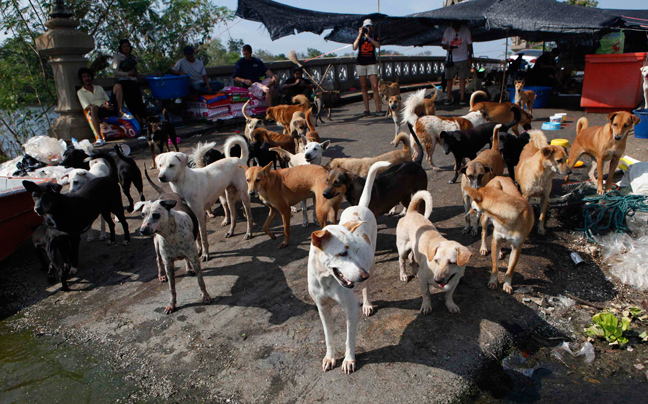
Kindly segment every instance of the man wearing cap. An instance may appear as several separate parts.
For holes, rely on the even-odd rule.
[[[365,117],[370,115],[367,81],[367,75],[371,84],[376,108],[375,116],[383,116],[382,107],[378,89],[378,67],[376,57],[375,49],[380,47],[379,39],[373,34],[373,24],[370,19],[366,19],[359,30],[359,34],[353,44],[353,50],[359,49],[356,68],[357,75],[360,81],[365,109],[361,116]]]
[[[265,96],[268,106],[272,106],[272,98],[273,94],[277,93],[277,87],[279,80],[271,70],[267,68],[261,60],[252,56],[252,49],[249,44],[245,44],[242,49],[243,57],[236,62],[233,74],[233,81],[247,88],[256,82],[262,83],[269,90],[265,92]]]
[[[460,21],[453,21],[451,26],[447,28],[444,32],[442,40],[442,48],[448,51],[448,57],[445,68],[445,77],[447,81],[446,90],[448,95],[443,105],[449,105],[453,103],[452,92],[454,77],[458,75],[460,91],[460,100],[459,104],[463,106],[467,104],[465,97],[466,80],[470,74],[472,62],[473,49],[471,33],[467,26],[463,25]]]
[[[224,87],[223,83],[217,80],[212,80],[210,81],[202,61],[195,59],[195,52],[193,46],[186,46],[183,50],[185,57],[177,61],[175,65],[169,70],[172,74],[181,75],[186,74],[190,75],[190,84],[192,89],[199,93],[208,94],[212,94]]]

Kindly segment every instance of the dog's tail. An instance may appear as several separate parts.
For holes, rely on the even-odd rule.
[[[201,168],[205,167],[204,161],[204,157],[205,153],[216,146],[216,142],[203,143],[199,142],[196,148],[192,150],[192,152],[189,157],[189,162],[194,164],[196,168]]]
[[[530,137],[530,142],[538,149],[542,149],[545,147],[549,146],[549,144],[545,134],[540,130],[535,129],[537,130],[532,130],[528,131],[528,133]]]
[[[227,158],[231,157],[231,150],[234,145],[240,146],[241,150],[241,154],[240,159],[246,164],[248,160],[249,156],[248,144],[242,136],[237,135],[231,136],[226,140],[224,148],[224,153]]]
[[[379,169],[390,166],[392,163],[385,161],[380,161],[374,163],[370,168],[363,191],[360,198],[358,206],[368,208],[371,198],[372,190],[375,178]]]
[[[160,195],[165,192],[165,191],[154,183],[151,179],[148,173],[148,171],[144,162],[143,164],[143,168],[145,175],[145,176],[152,188],[154,188],[159,194]]]
[[[399,84],[399,76],[397,72],[395,72],[395,83],[398,84]]]
[[[424,158],[423,147],[419,139],[414,130],[411,130],[411,125],[410,127],[411,135],[416,143],[418,148],[418,152],[417,157],[415,161],[419,166],[422,166],[423,158]]]
[[[521,119],[521,112],[520,107],[514,105],[511,109],[512,113],[513,112],[514,116],[513,120],[503,125],[502,124],[501,131],[503,132],[507,132],[513,127],[518,124]]]
[[[247,115],[246,111],[246,107],[247,107],[251,100],[251,99],[247,101],[242,108],[242,113],[246,121],[250,121],[253,118],[248,115]]]
[[[311,121],[311,117],[313,109],[312,107],[306,111],[305,116],[309,130],[309,131],[316,132],[316,128],[313,125]]]
[[[576,128],[577,136],[583,130],[589,128],[589,123],[587,118],[585,117],[581,117],[577,122],[577,130]]]
[[[435,101],[438,95],[438,90],[435,84],[431,82],[429,82],[432,86],[434,89],[434,95],[429,99],[433,102]]]
[[[122,160],[128,163],[134,163],[134,161],[132,158],[125,155],[124,155],[120,145],[115,145],[114,148],[116,155]]]
[[[306,96],[302,94],[298,94],[292,98],[293,103],[299,103],[299,104],[308,108],[310,107],[310,102]]]
[[[415,112],[415,108],[422,103],[425,97],[425,89],[422,89],[412,94],[411,94],[405,102],[401,122],[403,125],[408,123],[414,126],[418,118]]]
[[[418,212],[421,200],[425,203],[424,218],[428,219],[433,209],[433,200],[432,196],[428,191],[424,190],[420,190],[414,194],[407,209],[408,214],[412,212]]]
[[[104,151],[98,151],[100,152],[95,152],[91,154],[90,158],[92,159],[101,158],[105,159],[110,167],[110,171],[109,176],[116,181],[118,181],[117,167],[114,159],[112,155]],[[117,146],[116,149],[120,149]]]
[[[395,139],[390,143],[394,145],[394,147],[398,147],[398,145],[401,141],[403,144],[403,150],[411,154],[412,152],[409,136],[409,135],[403,132],[401,132],[396,135]]]
[[[470,98],[470,110],[473,111],[474,109],[474,104],[477,102],[475,101],[478,96],[480,96],[484,97],[487,101],[488,97],[487,93],[481,90],[473,92]]]
[[[499,139],[500,129],[501,129],[503,125],[501,124],[497,124],[494,128],[493,133],[493,137],[491,150],[493,150],[499,152]]]

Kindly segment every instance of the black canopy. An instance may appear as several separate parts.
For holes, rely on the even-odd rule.
[[[531,41],[563,39],[567,36],[597,33],[604,30],[624,28],[648,29],[648,10],[606,10],[573,6],[552,0],[474,0],[443,8],[401,17],[393,17],[382,14],[370,14],[364,15],[317,12],[288,6],[269,0],[239,0],[236,15],[242,18],[263,23],[274,40],[297,33],[308,32],[319,34],[328,29],[332,30],[326,39],[343,43],[352,43],[358,35],[358,29],[365,18],[371,18],[378,29],[382,45],[424,46],[440,44],[444,29],[453,20],[461,20],[470,27],[474,42],[488,41],[513,36],[519,36]]]

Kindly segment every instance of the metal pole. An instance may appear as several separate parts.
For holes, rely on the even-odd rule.
[[[508,52],[508,28],[507,30],[507,35],[505,45],[504,65],[502,82],[500,96],[499,102],[501,103],[502,101],[504,88],[506,83],[506,72]]]

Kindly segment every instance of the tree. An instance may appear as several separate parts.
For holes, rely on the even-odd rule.
[[[586,7],[598,7],[598,1],[596,0],[568,0],[565,2],[571,5]]]
[[[231,38],[228,40],[228,44],[229,52],[234,52],[240,55],[241,51],[241,50],[245,43],[244,43],[243,39],[235,39]]]
[[[322,53],[322,52],[314,48],[312,48],[308,47],[305,56],[306,59],[310,59],[315,58],[321,55]]]

